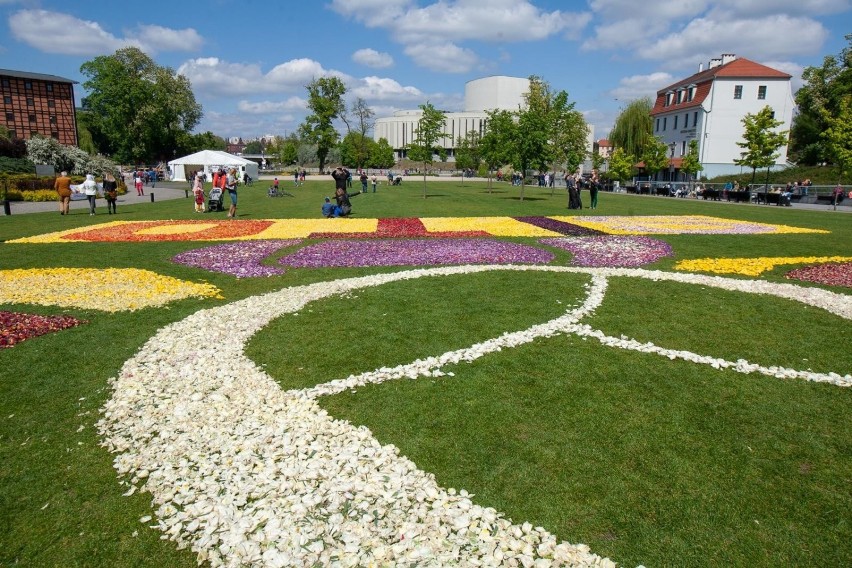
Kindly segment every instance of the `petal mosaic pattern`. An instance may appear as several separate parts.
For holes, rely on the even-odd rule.
[[[325,267],[410,266],[477,263],[486,264],[516,263],[527,264],[542,264],[552,261],[554,257],[550,252],[527,245],[486,239],[381,239],[359,241],[327,241],[305,247],[280,259],[280,263],[287,266],[316,268]]]
[[[83,324],[88,322],[69,316],[62,315],[56,316],[46,316],[6,311],[0,311],[0,348],[9,348],[25,340]]]
[[[798,280],[833,286],[840,286],[852,288],[852,262],[846,262],[848,263],[834,264],[829,263],[821,265],[804,267],[788,272],[785,276],[785,278]]]
[[[674,268],[678,270],[700,272],[710,272],[722,274],[739,274],[749,276],[757,276],[780,265],[793,264],[831,263],[852,261],[851,257],[833,256],[825,257],[771,257],[749,258],[709,258],[685,260],[679,261]]]
[[[429,232],[421,220],[417,218],[387,218],[379,219],[375,232],[369,233],[331,233],[323,232],[311,234],[311,238],[402,238],[425,237],[486,237],[490,235],[486,232],[481,230],[469,231],[457,231]]]
[[[265,277],[283,274],[284,270],[280,268],[261,263],[266,257],[283,248],[301,243],[301,240],[247,241],[214,245],[181,253],[172,258],[172,262],[235,276],[239,278],[252,277]]]
[[[794,233],[828,233],[828,231],[742,221],[698,215],[689,215],[685,216],[579,216],[553,217],[553,219],[575,224],[609,234],[636,235],[665,234],[771,234]]]
[[[135,310],[145,308],[162,306],[170,302],[191,297],[205,297],[221,298],[219,289],[209,284],[199,284],[157,274],[148,270],[126,269],[47,268],[37,269],[0,270],[0,303],[17,303],[84,308],[110,312]]]
[[[555,232],[562,235],[579,236],[588,236],[606,234],[601,231],[581,226],[576,224],[558,220],[554,218],[544,217],[529,216],[527,217],[515,217],[516,220],[536,226],[540,228]]]
[[[576,266],[595,267],[636,267],[655,262],[664,257],[672,256],[673,252],[669,244],[661,240],[639,236],[606,236],[541,239],[541,243],[570,251],[573,255],[572,264]]]

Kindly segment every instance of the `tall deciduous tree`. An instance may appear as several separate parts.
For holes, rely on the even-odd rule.
[[[345,104],[343,100],[346,90],[342,80],[337,77],[324,77],[314,80],[306,87],[308,94],[308,107],[312,112],[300,127],[300,132],[303,139],[312,144],[316,145],[316,154],[319,161],[319,169],[323,173],[329,151],[338,144],[339,134],[333,125],[333,121],[342,117],[345,111]]]
[[[653,103],[650,98],[646,97],[631,102],[620,112],[609,135],[609,139],[615,147],[623,148],[626,153],[643,157],[646,145],[654,139],[653,130],[653,120],[650,114],[653,107]]]
[[[128,163],[170,158],[174,156],[179,138],[196,126],[202,115],[202,107],[196,101],[188,79],[175,73],[171,68],[158,65],[138,48],[129,47],[118,50],[112,55],[98,57],[81,65],[81,73],[88,78],[82,85],[89,95],[82,99],[82,108],[90,113],[89,129],[95,146],[118,161]]]
[[[365,166],[369,160],[372,140],[368,135],[374,124],[375,113],[362,98],[358,97],[352,104],[348,115],[344,114],[342,117],[346,125],[349,134],[357,134],[351,140],[354,144],[350,151],[352,162],[346,162],[351,165],[354,164],[357,168],[361,168]]]
[[[746,114],[742,121],[744,128],[743,141],[736,144],[743,149],[740,158],[733,159],[735,164],[752,168],[752,183],[754,183],[757,169],[767,167],[767,176],[770,167],[775,164],[775,160],[780,156],[779,149],[788,142],[788,131],[779,132],[775,130],[784,123],[774,118],[774,111],[767,105],[756,114]]]
[[[832,156],[822,135],[828,127],[827,119],[838,114],[842,100],[847,96],[852,95],[852,33],[845,36],[848,44],[837,56],[825,56],[822,66],[810,66],[805,68],[802,75],[804,85],[796,92],[795,99],[799,111],[793,123],[791,135],[790,150],[791,158],[803,165],[815,165],[825,162],[831,162]]]
[[[479,143],[480,153],[489,170],[489,194],[492,190],[492,171],[506,164],[514,162],[514,144],[517,139],[517,127],[513,113],[507,110],[495,110],[486,110],[487,119],[485,125],[485,131]]]
[[[456,150],[455,155],[457,167],[463,170],[470,169],[477,170],[482,160],[480,153],[479,144],[480,136],[476,130],[470,130],[463,136],[459,136],[456,143]],[[462,178],[462,187],[464,184],[464,175]]]
[[[609,160],[608,177],[615,180],[626,181],[631,179],[635,170],[636,158],[633,154],[628,154],[622,147],[617,147],[612,153]]]
[[[574,108],[575,102],[568,103],[568,92],[560,91],[553,96],[550,106],[549,129],[550,158],[553,164],[552,169],[555,175],[557,165],[564,165],[566,171],[575,172],[588,155],[588,138],[589,128],[582,114]],[[600,163],[592,166],[596,169],[600,168]]]
[[[642,159],[645,165],[646,172],[651,173],[656,173],[663,170],[670,164],[669,147],[658,138],[653,136],[645,144]]]
[[[394,151],[386,138],[382,137],[376,144],[370,158],[371,166],[375,168],[380,168],[384,169],[393,167],[396,161]]]
[[[703,170],[703,166],[700,162],[699,157],[699,146],[697,140],[694,139],[689,142],[687,154],[683,156],[681,167],[681,171],[688,177],[687,181],[691,182],[693,175]]]
[[[838,184],[842,183],[843,175],[852,165],[852,95],[847,95],[840,101],[838,112],[834,115],[830,115],[826,110],[824,118],[828,127],[823,134],[829,155],[838,168]]]
[[[437,142],[444,136],[445,112],[436,109],[429,101],[419,107],[422,112],[415,131],[413,139],[409,147],[408,157],[415,161],[423,162],[423,197],[426,198],[426,175],[427,165],[431,165],[434,161],[434,157],[437,153],[443,160],[447,156],[443,147],[438,146]]]
[[[550,143],[551,130],[549,122],[552,116],[553,98],[549,84],[536,76],[529,76],[529,90],[524,96],[524,105],[518,112],[517,130],[518,134],[515,144],[514,161],[513,165],[521,172],[521,182],[520,201],[524,200],[525,178],[527,170],[532,168],[543,170],[551,161],[553,153],[553,148]]]

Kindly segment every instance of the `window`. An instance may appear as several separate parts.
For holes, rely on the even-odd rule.
[[[667,128],[667,117],[664,117],[663,120],[663,129],[661,130],[665,131]]]
[[[666,93],[665,106],[669,106],[672,104],[674,93],[670,91]]]
[[[735,85],[734,90],[734,99],[741,99],[742,97],[742,89],[743,89],[742,85]]]
[[[15,130],[9,130],[9,138],[13,140],[17,138],[17,135]]]
[[[46,85],[46,89],[48,92],[52,92],[53,90],[53,84],[51,83],[47,83]]]
[[[6,115],[6,120],[10,122],[14,121],[14,113],[11,112],[7,112]]]
[[[36,122],[37,120],[37,118],[35,114],[30,114],[28,118],[30,123]]]
[[[54,108],[55,106],[55,101],[51,99],[52,100],[48,100],[48,107],[50,108]]]
[[[693,115],[693,127],[696,127],[698,122],[698,111],[695,111]]]
[[[758,87],[758,92],[757,99],[762,100],[766,99],[766,93],[767,87],[764,85],[762,85]]]
[[[694,97],[695,91],[695,86],[690,86],[688,91],[687,100],[688,101],[692,101]]]
[[[6,104],[10,104],[12,103],[12,99],[11,96],[4,96],[4,103]]]
[[[7,78],[3,78],[2,81],[2,86],[5,87],[10,87],[10,80]]]
[[[658,117],[656,120],[655,127],[655,131],[658,132],[659,132],[660,128],[660,120]]]
[[[30,107],[35,106],[33,98],[27,98],[26,101],[26,105]]]
[[[57,120],[57,117],[54,115],[50,115],[49,118],[49,122],[53,124],[56,124]]]
[[[689,115],[687,112],[684,116],[684,128],[688,128],[688,123]]]
[[[679,89],[677,93],[677,103],[680,104],[683,100],[683,94],[684,94],[682,89]]]
[[[58,140],[59,138],[59,132],[55,131],[52,131],[51,133],[51,137]]]
[[[678,117],[676,114],[674,117],[673,129],[676,130],[678,127]]]
[[[684,156],[686,155],[686,151],[687,143],[684,139],[684,141],[682,141],[681,154],[679,155]]]
[[[25,89],[30,90],[32,90],[32,81],[25,81]]]

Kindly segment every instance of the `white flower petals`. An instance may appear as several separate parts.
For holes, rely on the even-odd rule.
[[[196,313],[157,332],[112,381],[113,397],[104,405],[98,426],[104,445],[117,454],[114,467],[134,485],[124,495],[132,495],[137,485],[152,494],[156,510],[155,526],[168,538],[197,551],[199,561],[215,565],[303,565],[348,566],[422,564],[432,566],[614,566],[612,562],[590,552],[587,546],[562,543],[541,527],[514,525],[494,510],[474,504],[467,492],[439,488],[432,474],[421,471],[392,445],[380,445],[367,429],[334,419],[319,407],[314,397],[393,379],[452,376],[440,368],[564,332],[592,338],[604,344],[748,373],[826,381],[848,387],[852,377],[755,365],[742,360],[733,362],[608,336],[579,322],[602,303],[610,275],[684,282],[791,298],[849,318],[852,314],[852,298],[813,288],[690,274],[678,274],[630,269],[594,269],[536,266],[459,266],[396,272],[290,288]],[[299,311],[314,300],[399,280],[493,270],[534,270],[590,274],[586,301],[557,319],[448,353],[331,382],[310,389],[283,392],[273,379],[243,355],[244,342],[276,316]]]

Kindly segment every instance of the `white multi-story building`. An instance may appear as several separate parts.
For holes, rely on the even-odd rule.
[[[755,114],[768,105],[773,109],[775,119],[783,122],[778,131],[790,130],[794,108],[794,103],[791,86],[791,75],[732,54],[723,54],[721,58],[712,59],[705,70],[701,64],[697,73],[659,90],[652,112],[654,134],[670,147],[673,169],[679,169],[682,157],[686,154],[691,140],[698,140],[700,161],[704,168],[701,175],[709,177],[740,172],[742,168],[733,162],[741,156],[742,150],[736,143],[743,140],[744,127],[742,121],[746,114]],[[785,144],[776,161],[776,166],[786,165],[787,148]]]
[[[472,130],[482,134],[487,120],[486,110],[502,110],[517,111],[524,103],[524,96],[529,90],[529,79],[504,76],[492,76],[470,81],[465,84],[465,111],[445,113],[444,137],[437,142],[446,150],[449,161],[454,161],[454,152],[457,140]],[[373,131],[374,141],[384,137],[394,150],[397,159],[405,157],[407,147],[416,136],[417,125],[422,113],[421,109],[397,111],[390,117],[376,119]],[[588,149],[591,153],[593,138],[593,127],[589,125]]]

